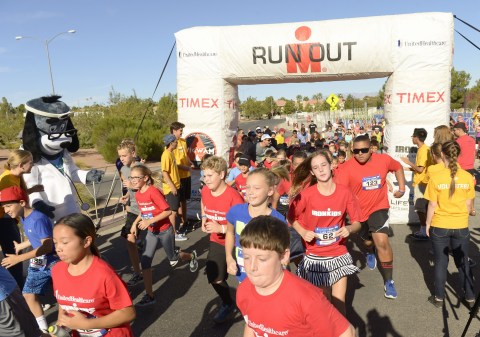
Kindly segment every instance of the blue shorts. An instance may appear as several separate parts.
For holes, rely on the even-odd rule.
[[[28,266],[28,272],[22,292],[25,294],[29,294],[44,295],[50,284],[51,280],[51,269],[57,261],[56,261],[49,264],[46,268],[42,269],[35,268]]]

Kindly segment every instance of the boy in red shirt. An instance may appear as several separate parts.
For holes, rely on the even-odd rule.
[[[238,163],[238,168],[240,169],[241,173],[235,179],[235,186],[244,199],[245,201],[246,193],[246,180],[249,172],[250,166],[250,161],[246,156],[245,158],[244,156],[239,158]]]
[[[244,336],[262,336],[266,335],[293,336],[330,336],[353,337],[355,333],[354,329],[349,323],[333,306],[325,297],[320,289],[288,272],[282,266],[289,264],[289,230],[281,220],[271,216],[259,216],[252,219],[245,228],[240,237],[240,243],[243,248],[243,253],[247,277],[239,286],[237,292],[237,304],[246,322]]]
[[[210,243],[206,266],[206,272],[208,280],[222,301],[222,305],[214,317],[214,322],[219,323],[225,322],[235,310],[236,306],[230,294],[230,288],[226,281],[228,277],[226,262],[225,245],[225,235],[227,223],[226,214],[232,206],[243,203],[243,198],[237,191],[225,182],[225,178],[227,170],[227,164],[224,159],[213,155],[202,163],[201,168],[204,172],[204,179],[205,185],[201,191],[202,229],[205,232],[210,234]]]
[[[397,295],[393,279],[393,252],[388,239],[389,227],[389,203],[387,195],[388,191],[386,181],[386,177],[389,172],[394,172],[399,188],[394,194],[394,198],[401,198],[405,192],[405,178],[402,165],[388,155],[373,153],[368,135],[360,135],[353,140],[353,156],[355,160],[348,160],[335,171],[335,182],[349,187],[359,201],[361,212],[361,218],[362,228],[360,234],[367,249],[367,266],[372,270],[376,268],[377,262],[373,248],[376,248],[379,260],[382,266],[385,285],[385,297],[395,299]]]

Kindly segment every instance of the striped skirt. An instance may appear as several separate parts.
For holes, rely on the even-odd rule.
[[[337,257],[323,257],[312,255],[305,255],[303,259],[298,266],[297,271],[297,275],[313,284],[313,285],[318,286],[330,287],[343,277],[354,274],[360,271],[357,267],[353,265],[351,254],[347,253]]]

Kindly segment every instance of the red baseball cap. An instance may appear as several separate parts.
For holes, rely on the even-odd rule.
[[[22,189],[18,186],[12,186],[4,189],[0,191],[0,203],[4,203],[14,201],[19,201],[21,200],[28,201],[28,197],[24,190]]]

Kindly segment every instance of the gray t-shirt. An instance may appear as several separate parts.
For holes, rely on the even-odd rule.
[[[128,205],[130,206],[130,212],[134,214],[139,214],[140,212],[135,198],[135,194],[137,190],[134,190],[129,188],[128,190],[129,196],[129,201]],[[129,175],[130,177],[131,168],[124,165],[120,170],[120,171],[122,175],[123,179],[128,179]]]

